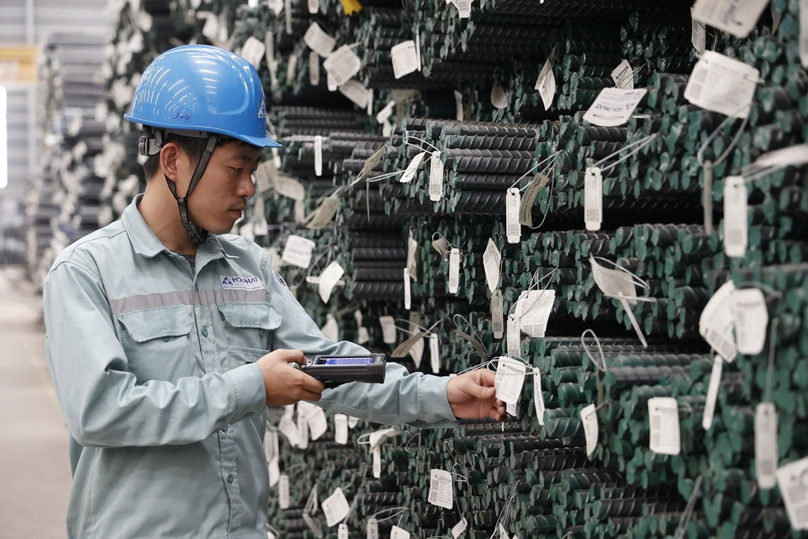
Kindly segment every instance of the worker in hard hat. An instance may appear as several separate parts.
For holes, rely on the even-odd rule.
[[[235,54],[209,46],[182,46],[158,56],[142,75],[126,119],[144,126],[139,150],[145,158],[146,191],[135,198],[120,220],[72,244],[55,260],[44,287],[47,357],[59,402],[69,427],[73,483],[68,512],[68,536],[77,538],[222,537],[265,539],[269,486],[268,470],[263,446],[266,406],[288,405],[302,400],[315,402],[324,409],[385,424],[452,425],[460,418],[504,418],[504,404],[495,397],[493,373],[482,369],[450,379],[408,372],[398,364],[388,363],[385,384],[351,384],[326,391],[321,383],[291,365],[305,362],[304,355],[367,354],[360,345],[328,340],[272,270],[266,251],[246,238],[227,234],[255,192],[251,175],[262,159],[262,149],[280,145],[267,136],[264,94],[255,67]]]

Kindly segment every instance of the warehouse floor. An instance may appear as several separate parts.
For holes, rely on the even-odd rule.
[[[58,406],[48,370],[44,352],[44,327],[41,321],[41,300],[24,281],[21,272],[0,268],[0,382],[0,423],[3,427],[0,446],[0,539],[33,538],[61,538],[66,536],[65,515],[71,480],[67,447],[68,431]]]

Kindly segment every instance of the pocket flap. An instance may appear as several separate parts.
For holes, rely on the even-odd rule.
[[[152,309],[148,309],[118,314],[117,318],[132,338],[137,342],[144,342],[155,338],[188,335],[192,328],[192,320],[184,306],[175,306]]]
[[[282,318],[277,312],[266,303],[240,303],[238,304],[220,304],[216,306],[228,324],[234,327],[243,328],[252,328],[269,330],[276,329],[280,325]]]

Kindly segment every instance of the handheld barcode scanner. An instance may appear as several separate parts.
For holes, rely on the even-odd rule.
[[[296,368],[322,382],[326,388],[333,388],[346,383],[352,382],[375,383],[383,383],[385,379],[386,365],[386,356],[382,354],[373,354],[369,355],[333,356],[319,355],[307,358],[307,365],[294,364]]]

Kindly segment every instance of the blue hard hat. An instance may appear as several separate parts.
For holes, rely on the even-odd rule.
[[[144,72],[136,88],[129,112],[123,117],[132,122],[168,131],[195,131],[219,134],[238,139],[258,147],[280,147],[280,145],[266,134],[266,106],[260,78],[254,66],[239,56],[223,49],[205,45],[188,45],[174,48],[158,56]]]

